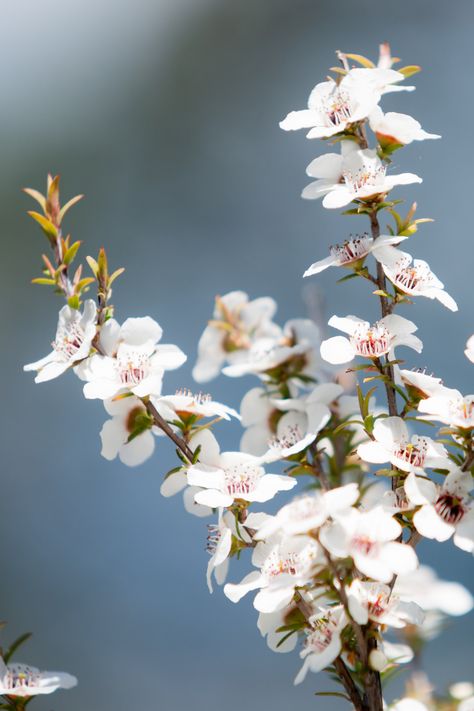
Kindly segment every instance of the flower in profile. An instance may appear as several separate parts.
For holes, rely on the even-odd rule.
[[[206,573],[206,577],[209,593],[213,592],[212,580],[213,574],[218,585],[223,585],[227,576],[229,564],[229,560],[232,544],[232,537],[242,540],[245,543],[249,544],[252,540],[246,529],[246,524],[241,524],[237,527],[233,513],[219,509],[218,514],[218,524],[208,524],[207,550],[210,555]]]
[[[367,118],[380,99],[383,85],[402,80],[404,76],[392,70],[371,70],[369,74],[364,70],[351,70],[338,84],[332,79],[317,84],[312,91],[308,99],[308,108],[290,112],[279,126],[285,131],[311,128],[307,135],[308,138],[327,138],[346,131],[352,124]]]
[[[369,117],[369,124],[377,139],[384,150],[389,150],[409,144],[414,141],[419,141],[429,139],[437,139],[442,137],[439,135],[428,133],[422,129],[420,123],[410,116],[402,113],[390,112],[384,114],[381,108],[378,105],[372,112]]]
[[[474,428],[474,395],[468,395],[464,396],[458,391],[454,389],[443,388],[441,392],[421,400],[418,405],[418,411],[424,415],[420,419],[436,420],[456,428],[467,430]]]
[[[330,247],[330,256],[312,264],[305,272],[302,276],[307,277],[319,273],[332,266],[354,268],[362,266],[363,262],[368,255],[373,252],[375,254],[378,248],[389,245],[397,244],[401,241],[408,238],[399,235],[393,236],[382,235],[375,239],[366,233],[351,237],[340,245],[338,244]]]
[[[121,327],[114,319],[110,319],[102,328],[100,336],[100,344],[105,355],[94,355],[84,367],[79,367],[77,373],[82,379],[87,381],[84,387],[84,396],[89,399],[109,399],[124,391],[128,391],[139,397],[160,394],[164,371],[178,368],[185,362],[186,356],[177,346],[170,344],[158,344],[162,335],[162,330],[158,323],[148,316],[141,318],[128,318]]]
[[[402,418],[394,416],[381,418],[376,421],[373,430],[373,439],[360,444],[357,449],[357,453],[364,461],[372,463],[381,463],[390,462],[397,468],[407,472],[414,471],[420,472],[427,468],[441,467],[445,464],[448,454],[444,446],[425,436],[414,435],[410,438],[407,426]]]
[[[349,337],[336,336],[326,340],[321,344],[321,355],[323,359],[332,364],[341,364],[349,362],[356,356],[372,359],[375,359],[387,354],[392,355],[396,346],[405,345],[418,352],[422,351],[422,341],[412,334],[418,329],[414,323],[398,315],[391,314],[382,318],[373,325],[354,316],[340,317],[334,316],[329,320],[328,324],[346,333]]]
[[[254,601],[254,606],[259,612],[270,613],[284,608],[289,605],[294,596],[295,588],[308,583],[314,571],[315,564],[322,562],[320,548],[314,540],[306,536],[285,537],[276,536],[266,541],[258,543],[254,550],[252,557],[252,564],[261,570],[250,572],[239,584],[226,584],[224,588],[225,595],[233,602],[237,602],[249,592],[259,589]]]
[[[344,161],[349,154],[358,149],[358,144],[352,140],[341,140],[340,145],[340,153],[328,153],[317,157],[306,167],[306,174],[310,177],[315,179],[303,189],[301,197],[305,199],[317,199],[321,198],[333,189],[334,185],[343,181]]]
[[[423,182],[420,177],[411,173],[405,173],[389,176],[385,174],[387,169],[378,156],[376,151],[372,149],[365,149],[352,152],[345,157],[343,167],[343,181],[334,184],[331,191],[327,193],[323,200],[323,206],[330,209],[335,209],[343,207],[355,200],[364,201],[371,201],[385,195],[397,185],[404,185]]]
[[[166,395],[151,398],[153,404],[160,414],[168,421],[173,421],[179,418],[187,420],[190,416],[196,419],[216,417],[228,420],[232,417],[240,419],[239,414],[232,408],[213,400],[210,394],[200,392],[194,393],[187,389],[180,389],[173,395]]]
[[[455,545],[463,550],[470,552],[474,552],[474,504],[469,492],[473,489],[474,483],[471,473],[453,467],[440,486],[411,472],[405,480],[404,487],[409,503],[418,508],[413,517],[413,522],[417,530],[422,536],[442,542],[452,537]]]
[[[55,340],[52,344],[53,350],[45,357],[35,362],[24,366],[25,371],[38,371],[34,381],[38,383],[48,381],[57,377],[63,373],[69,368],[88,357],[90,353],[93,340],[96,334],[96,306],[92,300],[87,300],[84,305],[83,313],[66,305],[60,310]]]
[[[148,414],[145,407],[139,399],[133,396],[128,396],[123,398],[104,400],[104,406],[107,413],[113,417],[105,422],[100,433],[102,444],[101,455],[108,460],[113,460],[118,456],[121,462],[128,466],[137,466],[143,463],[152,456],[155,447],[154,434],[163,435],[162,431],[157,428],[152,428],[152,419]]]
[[[382,249],[375,251],[374,256],[382,265],[385,274],[398,291],[409,296],[421,296],[432,299],[436,299],[453,312],[458,310],[456,302],[444,289],[444,285],[431,270],[427,262],[419,259],[415,259],[409,254],[385,244]]]
[[[361,512],[353,508],[346,512],[331,523],[324,526],[320,532],[320,542],[331,555],[340,558],[351,557],[359,571],[368,577],[383,583],[389,583],[395,574],[411,572],[416,569],[418,562],[413,548],[396,541],[402,532],[402,528],[398,522],[380,506],[365,512]]]
[[[416,402],[438,394],[446,393],[448,389],[444,385],[441,379],[427,373],[425,370],[419,369],[410,370],[406,369],[398,369],[398,366],[396,369],[397,376],[406,388],[411,399]]]
[[[262,297],[250,301],[246,292],[234,291],[216,298],[213,318],[205,329],[200,338],[198,346],[198,358],[193,370],[193,377],[199,383],[210,381],[220,373],[222,367],[226,362],[233,363],[242,359],[255,341],[262,338],[278,338],[281,334],[281,329],[272,320],[277,308],[275,301],[268,297]]]
[[[359,624],[364,625],[370,620],[380,625],[384,625],[395,628],[402,628],[409,624],[421,625],[424,615],[420,606],[414,602],[403,601],[397,595],[393,595],[390,587],[385,584],[355,579],[347,590],[350,616]]]
[[[17,663],[10,663],[6,665],[0,656],[0,694],[9,697],[20,697],[27,698],[39,695],[52,693],[58,689],[70,689],[77,685],[77,679],[73,676],[64,672],[55,672],[43,671],[25,664]]]
[[[466,356],[470,361],[474,363],[474,335],[468,339],[468,340],[466,344],[466,348],[464,352]]]
[[[348,622],[347,616],[342,605],[338,605],[333,607],[323,608],[316,614],[310,618],[311,628],[308,632],[300,657],[305,661],[294,681],[295,686],[303,682],[308,671],[315,673],[321,671],[333,662],[342,650],[341,633]]]

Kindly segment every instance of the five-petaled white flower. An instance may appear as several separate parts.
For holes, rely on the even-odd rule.
[[[418,406],[418,411],[424,415],[419,419],[432,419],[462,430],[469,430],[474,428],[474,394],[464,396],[458,391],[454,389],[442,388],[444,389],[432,396],[421,400]]]
[[[399,146],[407,145],[414,141],[419,141],[429,139],[437,139],[442,137],[439,135],[428,133],[422,129],[420,123],[410,116],[405,114],[394,112],[389,112],[385,114],[378,105],[371,113],[369,117],[369,124],[371,129],[375,133],[380,144],[384,149]]]
[[[25,664],[17,663],[10,663],[6,665],[0,656],[0,695],[11,697],[21,697],[26,698],[44,694],[50,694],[60,688],[69,689],[77,685],[77,679],[73,676],[64,672],[57,672],[41,671],[34,667]]]
[[[34,381],[38,383],[47,381],[57,377],[63,373],[70,367],[88,357],[91,350],[93,340],[96,334],[96,306],[92,300],[87,300],[84,305],[83,313],[66,305],[60,309],[56,337],[52,344],[53,350],[45,357],[37,361],[24,366],[25,371],[38,371]]]
[[[324,341],[321,345],[321,355],[323,359],[332,364],[341,364],[349,362],[356,356],[372,359],[388,354],[392,356],[396,346],[405,345],[420,353],[422,349],[422,343],[420,339],[412,334],[418,329],[414,323],[398,315],[392,314],[384,317],[372,325],[368,322],[351,315],[344,317],[332,316],[328,324],[348,334],[350,338],[339,336],[333,337]]]
[[[452,537],[455,545],[463,550],[470,552],[474,552],[474,503],[470,493],[474,486],[474,482],[471,473],[451,468],[442,485],[438,485],[428,479],[417,476],[413,473],[409,474],[404,484],[407,500],[414,506],[422,506],[414,513],[413,522],[417,530],[422,536],[442,542]]]
[[[308,631],[303,650],[301,651],[300,657],[305,660],[301,669],[294,680],[295,685],[301,683],[305,678],[308,671],[319,672],[332,663],[341,652],[342,647],[341,638],[341,633],[348,621],[346,614],[342,605],[338,605],[333,607],[323,608],[310,619],[312,629]]]
[[[317,84],[312,91],[308,99],[308,108],[290,112],[279,126],[284,130],[296,130],[310,128],[307,138],[326,138],[343,132],[352,124],[367,118],[380,99],[382,93],[381,88],[384,84],[400,81],[404,76],[392,70],[375,70],[375,74],[364,71],[352,70],[338,84],[332,79]]]
[[[112,460],[118,457],[126,466],[138,466],[151,457],[155,449],[154,434],[164,436],[163,432],[157,428],[151,428],[151,421],[145,407],[139,399],[133,396],[128,396],[123,398],[104,400],[105,411],[113,417],[104,423],[100,433],[102,448],[101,455],[108,460]]]
[[[334,184],[332,188],[323,199],[323,206],[330,209],[335,209],[343,207],[355,200],[364,201],[369,201],[381,195],[385,195],[397,185],[405,185],[423,182],[420,177],[412,173],[404,173],[397,175],[386,175],[387,168],[377,155],[376,151],[371,148],[350,152],[344,159],[343,170],[343,181]]]
[[[252,564],[261,570],[250,572],[239,584],[226,584],[224,591],[225,595],[233,602],[237,602],[249,592],[260,589],[254,600],[254,607],[260,612],[270,613],[284,608],[291,602],[296,587],[307,584],[311,578],[317,563],[322,563],[320,547],[314,540],[306,536],[285,537],[276,536],[266,541],[258,543],[254,550],[252,557]]]
[[[185,362],[186,356],[177,346],[169,344],[158,344],[162,335],[162,330],[158,323],[148,316],[140,318],[128,318],[121,327],[114,319],[110,319],[102,328],[100,336],[100,345],[105,355],[94,355],[85,366],[78,368],[78,373],[81,378],[87,381],[84,387],[85,398],[109,399],[123,391],[129,391],[139,397],[160,394],[164,371],[178,368]]]
[[[390,587],[385,584],[355,579],[347,590],[350,616],[359,624],[364,625],[370,620],[378,624],[398,628],[404,627],[408,624],[420,625],[423,621],[424,613],[420,606],[415,603],[401,600],[397,595],[393,595]]]
[[[327,257],[314,263],[304,272],[303,276],[306,277],[319,273],[332,266],[339,267],[346,267],[350,268],[358,266],[362,266],[364,259],[371,253],[376,254],[379,248],[389,245],[397,244],[401,241],[408,238],[401,236],[390,236],[382,235],[375,239],[366,233],[351,237],[340,245],[338,244],[330,247],[330,255]]]
[[[432,468],[441,467],[445,464],[448,453],[442,444],[436,442],[429,437],[414,435],[410,438],[407,426],[402,418],[394,416],[377,419],[372,432],[374,439],[360,444],[357,449],[357,453],[364,461],[372,463],[381,463],[390,462],[397,468],[407,472],[414,471],[420,472],[425,468]]]
[[[213,318],[205,329],[200,338],[198,346],[198,358],[193,370],[193,377],[199,383],[209,381],[217,376],[226,362],[234,363],[245,357],[246,352],[255,340],[265,338],[277,338],[281,336],[281,329],[272,320],[277,308],[275,301],[268,297],[262,297],[249,301],[248,296],[245,292],[234,291],[216,299]]]
[[[374,252],[374,256],[382,265],[385,274],[399,292],[411,296],[421,296],[432,299],[436,299],[453,312],[458,310],[456,302],[444,289],[444,285],[431,270],[427,262],[419,259],[415,259],[409,254],[386,244],[383,248]]]
[[[381,507],[377,507],[363,513],[353,508],[339,517],[334,522],[323,527],[320,532],[320,541],[330,554],[339,558],[352,557],[358,570],[365,575],[377,581],[389,583],[394,574],[407,573],[417,568],[418,561],[413,548],[395,541],[402,532],[402,528],[398,522]]]

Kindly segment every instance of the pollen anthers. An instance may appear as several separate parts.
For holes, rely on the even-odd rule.
[[[376,591],[369,592],[368,597],[368,606],[369,614],[375,617],[379,617],[383,615],[387,610],[390,604],[390,589],[386,590],[381,590],[379,589]]]
[[[3,680],[3,684],[8,688],[12,690],[14,689],[34,687],[38,685],[41,677],[37,669],[28,666],[23,664],[12,664],[7,666],[7,672]]]
[[[438,498],[434,505],[434,507],[439,516],[448,524],[455,525],[461,521],[467,510],[462,498],[458,497],[453,494],[448,492],[443,492]]]
[[[192,399],[195,404],[199,405],[208,403],[212,401],[212,395],[202,392],[194,393],[189,389],[186,388],[176,389],[175,395],[180,397],[184,397]]]
[[[72,360],[83,344],[85,334],[78,322],[69,324],[67,327],[63,326],[59,326],[56,338],[52,343],[53,349],[66,361]]]
[[[269,446],[273,449],[283,450],[289,449],[299,442],[303,437],[304,435],[298,425],[288,426],[282,435],[273,437],[269,442]]]
[[[368,235],[368,232],[361,235],[351,236],[348,240],[344,241],[341,245],[337,244],[330,247],[330,254],[335,257],[339,266],[357,261],[363,258],[369,254],[371,246],[373,242],[373,238]]]
[[[305,648],[317,652],[321,652],[331,643],[337,625],[330,614],[326,617],[320,617],[311,619],[312,630],[308,632],[304,644]]]
[[[225,483],[227,491],[231,496],[245,496],[253,491],[262,475],[263,471],[261,467],[256,466],[252,466],[248,464],[240,464],[228,467],[224,470],[225,478]]]
[[[414,467],[421,468],[423,467],[426,457],[428,445],[426,438],[418,436],[414,436],[411,442],[401,442],[398,447],[395,448],[394,453],[394,457],[399,460]]]
[[[376,358],[389,352],[391,339],[387,328],[379,322],[376,323],[368,326],[360,325],[351,337],[351,341],[358,355],[370,358]]]
[[[351,189],[354,194],[369,187],[373,187],[376,193],[381,181],[385,177],[386,169],[383,165],[373,168],[363,167],[354,172],[349,171],[347,170],[343,172],[343,177],[345,182]]]
[[[149,356],[139,352],[128,351],[126,356],[118,356],[116,362],[116,366],[121,381],[124,386],[134,386],[139,384],[149,374]]]
[[[410,257],[402,258],[396,263],[393,278],[393,283],[403,291],[412,292],[422,288],[429,288],[434,282],[433,274],[426,264],[423,264],[415,266],[410,264]]]
[[[350,97],[348,93],[340,89],[336,89],[333,93],[322,102],[322,109],[327,119],[329,127],[332,127],[347,123],[351,118],[353,112]]]
[[[299,556],[295,551],[282,556],[280,551],[277,550],[272,552],[265,562],[261,572],[269,578],[274,578],[282,574],[287,574],[293,576],[297,576],[301,562]]]

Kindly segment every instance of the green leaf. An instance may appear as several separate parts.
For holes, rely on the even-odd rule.
[[[44,216],[34,211],[28,211],[28,215],[32,217],[41,227],[43,231],[50,240],[56,240],[58,235],[56,227]]]
[[[295,631],[297,630],[293,630],[289,632],[280,639],[276,646],[278,648],[290,637],[297,632]]]
[[[96,260],[90,256],[86,256],[86,260],[88,264],[95,276],[96,278],[99,271],[99,266]]]
[[[125,271],[125,268],[120,268],[116,270],[115,270],[109,278],[108,285],[111,286],[111,285],[115,280],[117,278]]]
[[[339,279],[338,279],[336,283],[341,283],[357,277],[359,276],[359,274],[355,272],[353,272]]]
[[[31,280],[31,283],[35,284],[44,285],[48,285],[48,286],[57,284],[55,283],[57,282],[53,279],[40,277],[41,278],[35,278]]]
[[[6,665],[9,661],[18,648],[21,646],[32,637],[32,633],[24,633],[17,638],[10,646],[3,656],[3,659]]]
[[[74,295],[69,297],[67,301],[68,305],[73,309],[78,310],[80,307],[80,300],[79,296],[76,294]]]
[[[69,248],[65,253],[63,259],[63,263],[67,265],[71,264],[71,263],[74,259],[81,244],[81,241],[77,241],[74,243]]]
[[[407,78],[421,71],[421,67],[416,65],[408,65],[406,66],[396,70],[403,74],[405,78]]]
[[[46,210],[46,198],[38,191],[33,189],[27,188],[23,188],[23,192],[30,196],[31,197],[39,203],[44,213]]]
[[[59,223],[60,225],[63,219],[63,218],[70,208],[74,206],[76,204],[82,199],[83,199],[84,195],[77,195],[68,201],[61,209],[59,213]]]

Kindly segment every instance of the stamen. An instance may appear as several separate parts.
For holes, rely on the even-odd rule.
[[[356,331],[351,337],[351,341],[358,355],[370,358],[376,358],[387,353],[390,349],[390,345],[391,339],[388,330],[379,321],[372,326],[365,327],[361,326]]]
[[[303,439],[304,435],[301,431],[298,425],[297,425],[287,427],[283,435],[273,437],[269,442],[270,448],[285,451],[283,450],[289,449],[295,445]]]
[[[221,538],[222,534],[218,525],[212,524],[207,524],[208,532],[206,550],[212,556],[215,552],[218,544]]]
[[[224,470],[226,487],[229,494],[233,496],[244,496],[254,491],[262,475],[262,471],[261,467],[253,467],[250,465],[237,464]]]
[[[185,388],[180,388],[175,391],[176,396],[185,397],[189,398],[193,400],[195,404],[206,404],[212,401],[212,395],[208,394],[202,392],[194,393],[189,389]]]
[[[123,385],[128,387],[138,385],[149,374],[149,357],[143,354],[135,352],[135,353],[128,351],[127,357],[117,358],[116,368],[117,367],[120,379]]]
[[[329,126],[339,126],[351,120],[352,110],[350,97],[346,92],[339,90],[335,90],[323,103],[323,112],[325,113]]]
[[[367,188],[374,187],[374,193],[380,192],[381,183],[385,176],[386,168],[381,165],[375,168],[369,168],[365,166],[355,172],[347,171],[343,171],[343,177],[346,184],[355,194],[362,190],[366,191]]]
[[[422,437],[414,436],[412,442],[401,443],[399,447],[394,450],[394,457],[403,462],[417,468],[422,468],[425,462],[428,445],[426,438]]]
[[[35,669],[23,664],[13,664],[7,666],[7,672],[3,680],[4,685],[10,690],[20,689],[25,689],[37,686],[40,681],[40,673]]]
[[[448,524],[455,525],[460,522],[467,510],[462,500],[455,496],[447,492],[440,495],[435,503],[434,507],[439,516]]]
[[[366,233],[363,234],[345,241],[342,245],[337,244],[330,247],[330,253],[336,258],[338,267],[339,266],[357,261],[368,255],[374,239]]]
[[[52,344],[53,349],[60,355],[62,359],[66,361],[73,360],[83,343],[85,335],[79,323],[70,323],[67,327],[61,326],[58,329],[55,339]]]

